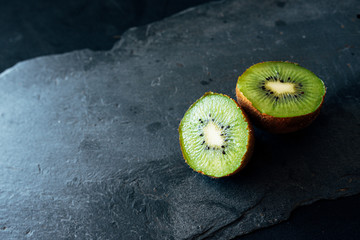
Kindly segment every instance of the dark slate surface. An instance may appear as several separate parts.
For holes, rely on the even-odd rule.
[[[87,50],[40,58],[21,63],[0,74],[0,124],[1,128],[0,183],[0,238],[16,239],[28,237],[35,239],[64,238],[97,239],[229,239],[284,220],[295,207],[319,200],[352,195],[360,192],[359,111],[359,23],[355,1],[346,1],[339,4],[302,2],[283,3],[226,1],[202,6],[154,24],[129,30],[110,52],[94,52]],[[317,120],[308,129],[289,135],[272,135],[257,129],[255,153],[249,167],[234,177],[215,180],[195,173],[185,165],[179,149],[177,127],[186,109],[205,92],[210,90],[235,96],[234,91],[237,77],[251,64],[267,60],[289,60],[297,62],[313,71],[324,80],[328,90],[323,110]]]

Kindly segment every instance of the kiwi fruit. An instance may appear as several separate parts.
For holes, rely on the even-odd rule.
[[[236,101],[225,95],[211,92],[207,92],[188,109],[180,123],[179,130],[179,137],[181,149],[186,163],[195,171],[214,178],[218,178],[231,175],[237,172],[245,166],[251,156],[254,140],[252,127],[248,121],[247,117],[239,106]]]
[[[256,64],[247,69],[238,79],[236,87],[236,94],[238,103],[249,115],[254,124],[259,126],[273,133],[287,133],[296,131],[304,128],[311,124],[318,115],[324,100],[326,89],[322,80],[317,77],[314,73],[294,63],[277,61],[265,62]]]

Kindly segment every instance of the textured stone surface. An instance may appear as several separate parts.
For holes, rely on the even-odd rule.
[[[359,131],[360,118],[359,99],[359,25],[356,9],[349,8],[355,1],[332,4],[325,1],[315,3],[299,1],[289,3],[224,1],[191,9],[161,22],[129,30],[110,52],[78,51],[66,54],[39,58],[17,64],[0,75],[0,148],[0,238],[16,239],[28,237],[35,239],[63,238],[104,239],[229,239],[286,219],[294,208],[317,200],[350,195],[360,192]],[[205,92],[210,90],[227,94],[233,97],[237,76],[254,63],[268,60],[288,60],[297,62],[315,72],[328,86],[324,107],[319,117],[308,129],[290,135],[272,135],[257,129],[255,152],[251,163],[244,171],[233,177],[215,180],[195,173],[185,165],[179,148],[177,128],[180,120],[188,107]]]

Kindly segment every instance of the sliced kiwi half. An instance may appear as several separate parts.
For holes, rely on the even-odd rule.
[[[318,115],[323,102],[326,91],[323,81],[310,71],[294,63],[288,62],[264,62],[256,64],[247,69],[238,79],[236,87],[236,94],[238,102],[250,116],[254,123],[273,133],[285,133],[297,131],[309,125]]]
[[[218,178],[231,175],[237,172],[245,166],[251,155],[254,141],[252,128],[245,114],[235,101],[226,95],[211,92],[207,92],[188,109],[180,123],[179,130],[179,136],[181,149],[186,162],[194,170],[211,177]]]

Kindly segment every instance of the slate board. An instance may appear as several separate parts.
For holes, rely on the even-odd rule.
[[[360,192],[359,111],[359,20],[356,16],[355,0],[336,3],[303,1],[280,4],[269,1],[225,1],[193,8],[160,22],[129,30],[111,51],[97,52],[85,50],[59,55],[38,58],[18,64],[0,74],[0,150],[0,238],[66,239],[229,239],[285,220],[295,207],[319,200],[352,195]],[[215,180],[193,172],[184,162],[179,148],[177,127],[187,108],[206,91],[222,92],[233,97],[237,77],[250,65],[265,60],[288,60],[297,62],[316,73],[327,85],[327,94],[322,112],[317,120],[308,128],[297,133],[285,135],[272,135],[257,129],[255,153],[250,164],[244,171],[233,177]]]

